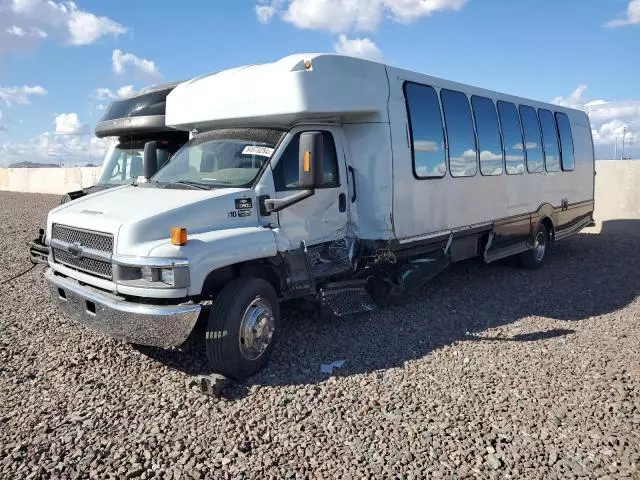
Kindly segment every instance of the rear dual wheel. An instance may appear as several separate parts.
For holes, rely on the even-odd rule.
[[[209,314],[205,340],[209,363],[215,372],[234,379],[243,379],[256,373],[264,366],[273,347],[274,341],[279,330],[280,321],[279,302],[276,292],[269,282],[259,278],[240,277],[230,282],[218,295]]]
[[[521,266],[528,269],[536,269],[541,266],[549,253],[550,241],[549,232],[544,224],[540,223],[537,228],[533,238],[533,248],[518,255],[518,260]]]

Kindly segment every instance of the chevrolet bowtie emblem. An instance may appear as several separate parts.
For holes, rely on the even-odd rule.
[[[83,248],[81,244],[77,242],[74,243],[68,246],[68,251],[73,257],[78,258],[82,258],[83,250]]]

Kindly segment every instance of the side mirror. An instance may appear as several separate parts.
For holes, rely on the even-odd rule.
[[[145,144],[144,148],[143,169],[145,178],[150,179],[156,173],[158,169],[157,146],[157,141],[150,141]]]
[[[324,179],[323,168],[323,157],[324,153],[323,134],[320,132],[304,132],[300,134],[299,145],[299,188],[304,189],[312,189],[322,184]]]

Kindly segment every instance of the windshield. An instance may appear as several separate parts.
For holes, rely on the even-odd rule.
[[[103,169],[97,184],[104,185],[123,185],[129,183],[136,179],[139,175],[143,175],[143,148],[128,148],[122,145],[118,145],[109,151],[105,159]]]
[[[259,129],[223,129],[204,133],[195,137],[174,155],[170,161],[153,177],[152,181],[170,187],[174,184],[191,184],[202,188],[243,187],[251,185],[269,159],[283,134],[281,130]]]
[[[144,145],[146,140],[138,140],[130,142],[122,143],[117,145],[107,153],[101,175],[98,181],[98,185],[102,185],[115,186],[133,183],[138,177],[144,175]],[[164,165],[175,151],[179,148],[181,142],[174,142],[166,140],[160,140],[157,149],[157,161],[159,166]]]

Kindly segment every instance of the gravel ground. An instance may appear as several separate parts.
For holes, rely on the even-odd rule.
[[[248,382],[229,386],[220,399],[202,395],[188,380],[207,371],[202,353],[193,341],[180,351],[132,347],[76,326],[57,311],[45,294],[41,267],[0,288],[0,472],[2,478],[465,478],[640,478],[640,223],[621,229],[606,227],[600,235],[582,234],[560,243],[544,268],[530,273],[505,264],[487,266],[475,261],[455,266],[434,281],[409,303],[350,320],[317,320],[288,309],[284,333],[267,368]],[[0,282],[29,266],[25,244],[59,197],[0,192]],[[320,372],[320,363],[347,360],[332,376]]]

